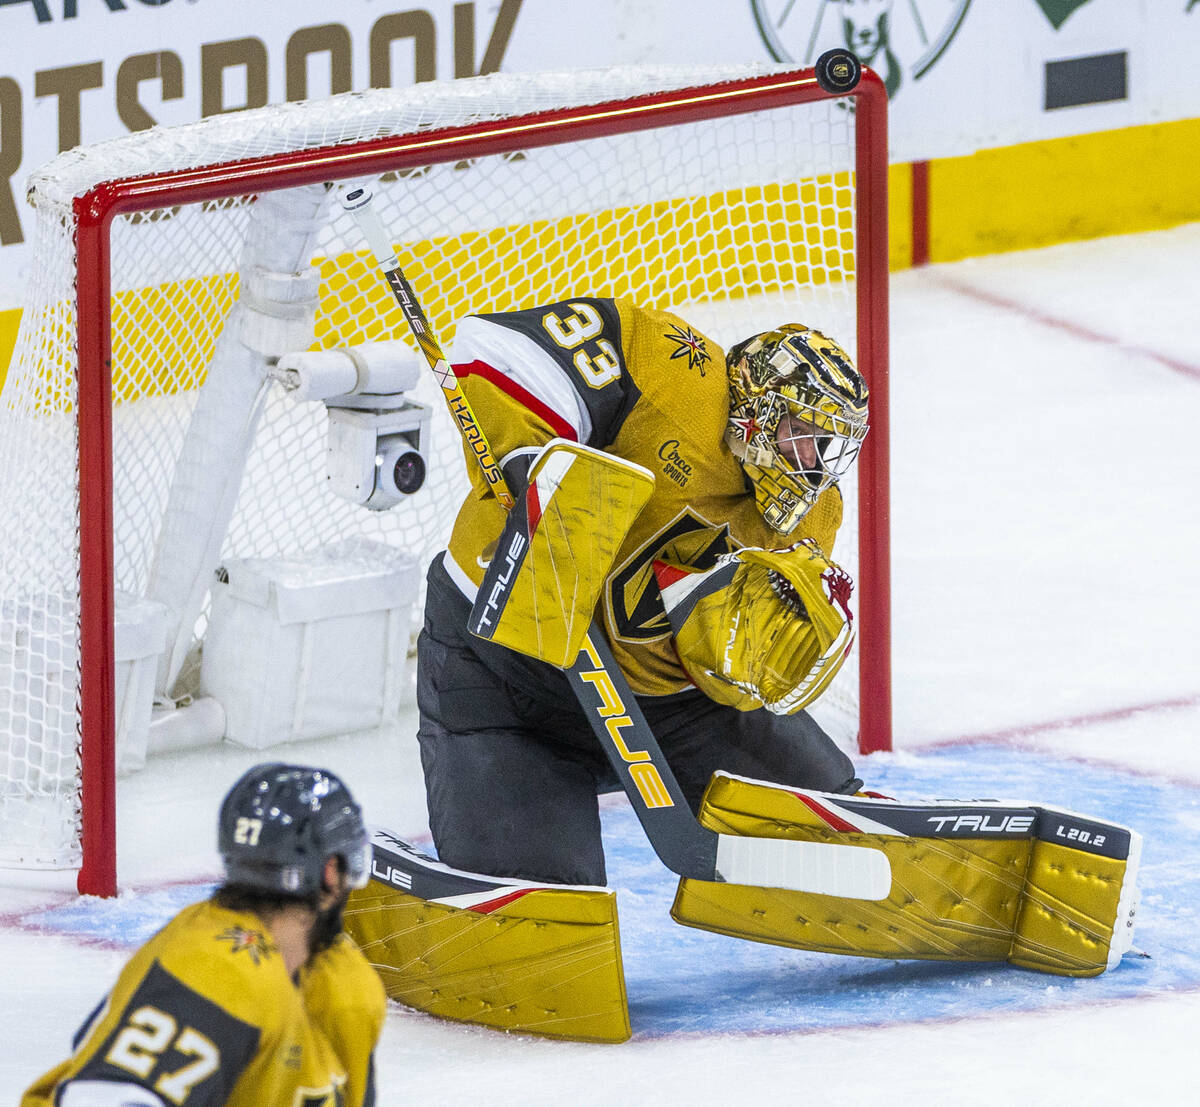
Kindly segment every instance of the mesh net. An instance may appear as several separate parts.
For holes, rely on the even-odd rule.
[[[560,144],[479,156],[461,144],[454,160],[386,173],[375,185],[376,207],[435,330],[448,348],[460,317],[587,295],[620,296],[675,310],[723,345],[792,318],[819,326],[855,354],[854,113],[837,101],[737,114],[715,107],[711,118],[674,126],[576,140],[566,127]],[[101,182],[363,142],[753,76],[763,70],[610,70],[596,74],[497,76],[273,107],[135,135],[66,153],[34,177],[30,192],[38,213],[33,274],[14,358],[0,406],[0,633],[0,862],[25,865],[71,865],[79,859],[80,652],[80,546],[78,424],[103,414],[79,409],[74,288],[94,275],[77,271],[72,200]],[[169,567],[171,536],[197,529],[179,487],[194,479],[231,482],[236,504],[212,539],[221,559],[290,555],[358,535],[404,548],[426,563],[444,544],[466,481],[460,441],[428,373],[414,394],[434,407],[425,487],[388,512],[373,512],[335,496],[326,480],[326,411],[320,403],[296,403],[269,377],[218,404],[221,424],[247,428],[247,454],[232,467],[219,441],[195,451],[198,404],[216,380],[254,224],[255,197],[234,195],[116,217],[111,228],[113,580],[118,593],[144,597]],[[409,335],[352,219],[333,202],[317,202],[311,229],[298,234],[321,279],[314,348],[335,348]],[[849,663],[825,704],[825,724],[854,735],[856,674]],[[835,556],[855,574],[854,480],[845,483],[847,516]],[[200,606],[193,633],[202,642],[206,607]]]

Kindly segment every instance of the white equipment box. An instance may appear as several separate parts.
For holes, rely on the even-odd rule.
[[[417,559],[386,544],[358,538],[295,557],[227,561],[213,586],[210,620],[204,643],[201,670],[201,693],[220,701],[226,716],[225,739],[259,750],[286,741],[334,736],[382,726],[395,721],[406,682],[411,613],[420,586]]]
[[[119,775],[141,770],[145,765],[154,698],[155,677],[159,656],[165,648],[168,612],[164,604],[118,591],[115,595],[114,619],[116,732],[116,767]]]

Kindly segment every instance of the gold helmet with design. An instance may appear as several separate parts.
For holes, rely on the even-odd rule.
[[[732,347],[726,356],[731,402],[726,441],[754,486],[757,505],[769,526],[783,534],[790,534],[824,491],[849,469],[867,432],[868,388],[843,348],[818,330],[794,322],[752,337]]]

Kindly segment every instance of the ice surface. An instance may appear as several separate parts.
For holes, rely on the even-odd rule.
[[[1195,568],[1200,541],[1200,333],[1194,322],[1200,274],[1200,223],[1172,229],[898,273],[892,280],[894,679],[897,753],[860,760],[860,773],[889,794],[995,795],[1040,800],[1129,823],[1146,835],[1138,955],[1096,980],[1072,981],[1007,968],[843,959],[753,945],[673,926],[666,917],[674,883],[649,853],[622,802],[605,805],[606,834],[620,906],[634,1039],[617,1048],[547,1042],[449,1024],[393,1007],[378,1054],[382,1103],[484,1100],[490,1104],[909,1103],[1186,1103],[1200,1010],[1200,652],[1200,577]],[[255,752],[221,748],[161,758],[119,787],[122,898],[108,903],[77,900],[68,878],[2,878],[0,903],[0,1096],[12,1102],[33,1077],[64,1056],[73,1029],[110,984],[131,947],[187,900],[201,896],[217,871],[212,825],[218,797]],[[343,771],[373,820],[418,840],[426,833],[423,792],[410,728],[360,742],[303,743],[283,752]]]

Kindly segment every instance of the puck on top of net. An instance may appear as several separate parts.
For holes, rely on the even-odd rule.
[[[862,66],[860,60],[852,53],[842,48],[835,48],[825,52],[819,56],[814,66],[816,80],[825,91],[836,94],[852,91],[857,85],[861,76]]]

